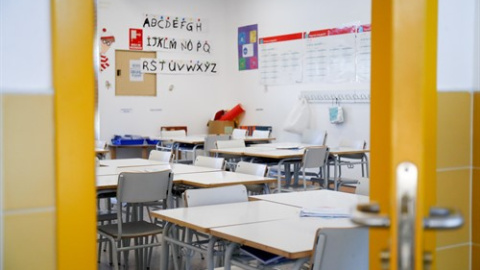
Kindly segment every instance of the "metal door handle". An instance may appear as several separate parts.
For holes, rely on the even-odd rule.
[[[459,211],[446,208],[434,207],[430,207],[430,213],[428,217],[424,218],[424,229],[440,229],[444,230],[451,229],[455,229],[460,227],[463,225],[464,221],[463,217]]]
[[[390,219],[386,215],[382,215],[378,214],[380,211],[380,206],[376,203],[369,204],[359,204],[352,214],[351,219],[354,223],[365,226],[372,227],[390,227]]]

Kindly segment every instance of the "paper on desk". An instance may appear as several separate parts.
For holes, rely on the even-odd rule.
[[[316,217],[335,218],[349,218],[351,215],[350,211],[348,208],[328,207],[317,207],[313,208],[305,208],[301,209],[300,214],[301,217]]]
[[[292,144],[288,144],[283,145],[280,145],[276,147],[276,149],[280,149],[291,150],[303,149],[304,147],[300,145]]]

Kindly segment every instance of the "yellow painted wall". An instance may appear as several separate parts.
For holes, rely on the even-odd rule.
[[[1,255],[3,262],[0,269],[44,269],[53,270],[96,269],[96,220],[94,166],[94,133],[93,129],[95,80],[93,67],[94,13],[93,1],[78,1],[51,1],[51,27],[52,71],[46,73],[44,80],[48,82],[52,79],[53,87],[48,84],[39,90],[33,86],[20,87],[13,89],[1,89],[0,102],[0,134],[1,172],[0,177],[3,227]],[[50,31],[44,29],[46,38],[50,36]],[[49,68],[51,63],[44,63],[45,68]]]
[[[3,184],[4,246],[4,269],[55,269],[55,254],[56,250],[55,239],[55,215],[54,143],[53,95],[5,94],[1,98],[2,118],[3,124],[1,128],[3,153],[2,163],[3,171]]]
[[[463,227],[457,230],[437,232],[437,270],[464,269],[480,269],[478,268],[470,268],[470,260],[471,238],[470,230],[472,226],[470,215],[472,208],[471,184],[472,180],[471,174],[472,170],[471,154],[472,148],[472,93],[468,92],[438,92],[438,121],[437,144],[437,205],[452,207],[460,210],[465,218],[465,223]]]
[[[473,96],[474,98],[473,129],[473,163],[472,186],[472,269],[480,269],[480,92],[474,92]]]

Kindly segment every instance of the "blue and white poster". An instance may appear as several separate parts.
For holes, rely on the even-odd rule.
[[[258,28],[256,24],[254,25],[244,26],[238,28],[238,50],[239,66],[239,70],[243,70],[258,69],[258,43],[257,39],[258,35]]]

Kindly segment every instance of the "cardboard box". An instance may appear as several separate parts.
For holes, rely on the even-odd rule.
[[[214,121],[210,120],[207,125],[208,127],[208,134],[231,134],[234,127],[235,126],[234,121]]]

